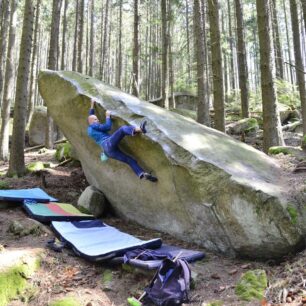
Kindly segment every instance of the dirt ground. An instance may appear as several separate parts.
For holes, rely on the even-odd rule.
[[[8,232],[9,227],[13,220],[31,224],[33,222],[19,206],[12,207],[5,209],[0,209],[0,246],[6,250],[15,249],[41,248],[44,250],[40,270],[28,281],[32,286],[8,305],[14,306],[21,305],[35,305],[42,306],[47,305],[52,301],[62,297],[73,296],[83,305],[92,306],[127,305],[126,301],[129,296],[139,297],[152,276],[152,272],[128,269],[128,267],[91,263],[75,256],[71,249],[65,248],[62,253],[57,253],[45,247],[47,241],[55,236],[48,226],[42,225],[43,231],[35,235],[29,235],[19,238]],[[250,261],[226,258],[207,251],[198,246],[177,240],[165,234],[146,229],[136,224],[119,219],[109,214],[102,218],[104,222],[126,232],[142,239],[149,239],[161,237],[164,243],[205,251],[206,256],[204,260],[191,264],[195,287],[191,290],[190,295],[192,301],[190,305],[206,305],[214,301],[222,301],[222,303],[212,305],[306,305],[306,251],[288,257],[279,263],[273,261],[263,262]],[[47,173],[44,182],[41,176],[36,174],[29,174],[22,178],[9,178],[1,176],[0,183],[12,189],[41,187],[51,196],[58,198],[60,202],[76,204],[79,196],[88,185],[81,167],[77,165],[68,164],[54,168]],[[235,293],[235,285],[242,274],[251,269],[264,269],[268,275],[269,287],[266,293],[266,300],[246,302],[239,300]],[[305,172],[292,173],[298,161],[291,157],[282,155],[276,157],[284,169],[284,175],[288,176],[292,188],[306,190],[306,179]],[[43,161],[55,166],[54,151],[43,150],[26,153],[26,164],[35,161]],[[3,162],[0,166],[0,172],[4,174],[9,164]]]

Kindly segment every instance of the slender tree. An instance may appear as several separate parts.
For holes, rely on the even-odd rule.
[[[210,25],[211,52],[212,65],[213,81],[213,94],[214,98],[213,102],[215,115],[214,116],[214,128],[221,131],[225,131],[225,123],[224,100],[223,80],[222,67],[222,62],[221,49],[220,36],[219,13],[219,0],[208,0],[209,17]]]
[[[5,74],[3,96],[3,101],[1,109],[1,116],[2,120],[1,124],[0,145],[0,159],[7,161],[9,157],[9,127],[10,113],[11,101],[10,90],[13,86],[13,74],[14,52],[16,32],[16,19],[17,11],[16,13],[17,1],[15,0],[11,0],[10,13],[9,34],[6,63],[5,68],[6,66]]]
[[[303,133],[304,137],[303,146],[306,150],[306,98],[305,79],[305,75],[302,57],[300,38],[299,22],[297,6],[296,0],[290,0],[291,21],[293,34],[294,51],[295,59],[295,64],[296,76],[298,84],[299,90],[302,109],[303,127]]]
[[[132,88],[132,93],[133,95],[138,97],[139,95],[139,0],[134,0],[134,27],[133,48],[133,69],[132,73],[133,77]]]
[[[78,45],[78,31],[79,23],[78,25],[79,19],[79,2],[82,0],[76,0],[75,20],[74,29],[74,33],[73,50],[72,68],[73,71],[76,71],[77,69],[77,63]]]
[[[263,115],[263,149],[266,153],[270,147],[284,144],[283,140],[279,114],[277,107],[277,101],[274,80],[275,82],[275,64],[273,51],[271,19],[271,15],[269,1],[265,0],[256,0],[258,30],[260,50],[260,60],[261,80]]]
[[[64,5],[63,13],[62,26],[62,42],[61,59],[61,70],[64,70],[66,66],[66,62],[65,58],[66,56],[66,42],[67,24],[67,16],[68,0],[65,0]]]
[[[239,83],[241,98],[241,112],[242,118],[249,118],[249,89],[248,70],[245,45],[243,17],[243,9],[242,4],[240,0],[235,0],[236,15],[237,27],[236,26],[237,34],[237,43],[238,41],[237,47],[238,67],[239,79]]]
[[[30,76],[29,94],[28,99],[28,107],[27,118],[27,122],[30,122],[33,114],[34,108],[35,93],[34,89],[35,85],[34,82],[34,78],[36,79],[37,72],[36,74],[37,67],[35,65],[35,61],[37,53],[38,45],[38,36],[39,28],[40,4],[40,0],[37,0],[36,3],[35,25],[34,29],[34,33],[33,46],[31,63]]]
[[[230,58],[230,81],[231,87],[233,90],[236,89],[235,78],[235,71],[234,66],[235,68],[234,61],[234,36],[232,33],[232,19],[231,8],[231,4],[230,0],[227,0],[228,16],[228,26],[229,30],[228,37],[230,48],[229,56]]]
[[[162,105],[167,109],[169,109],[169,98],[168,100],[169,94],[169,64],[168,60],[169,42],[167,34],[168,32],[168,9],[167,0],[161,0],[161,6],[162,28],[162,88]]]
[[[203,27],[204,21],[204,16],[202,15],[201,4],[200,0],[194,0],[193,12],[194,16],[194,29],[195,37],[194,35],[195,49],[195,55],[197,66],[196,65],[197,71],[197,91],[198,95],[197,112],[197,121],[206,125],[206,126],[210,126],[209,102],[206,98],[205,92],[208,86],[207,84],[208,80],[206,78],[204,62],[206,57],[204,45],[204,31]]]
[[[26,172],[24,159],[25,129],[27,110],[27,106],[28,84],[30,64],[32,40],[34,17],[34,8],[32,0],[26,0],[24,10],[23,28],[22,32],[17,79],[15,100],[12,145],[10,153],[10,157],[8,173],[10,175],[15,175],[22,176]]]
[[[0,107],[2,102],[1,100],[3,83],[3,72],[4,60],[6,57],[7,36],[7,33],[9,21],[9,1],[7,0],[3,0],[2,7],[2,11],[1,9],[0,14],[1,20],[0,18],[1,23],[0,32]]]
[[[272,25],[273,30],[273,34],[275,49],[276,69],[276,77],[280,79],[284,79],[283,66],[283,59],[281,46],[278,21],[278,16],[276,4],[276,0],[271,0],[272,11],[273,21]]]
[[[77,56],[77,71],[81,73],[82,73],[83,69],[82,53],[83,49],[83,41],[84,23],[84,0],[80,0],[79,7],[78,18],[79,16],[78,25],[78,37]]]
[[[304,21],[305,33],[306,31],[306,0],[301,0],[302,7],[303,13],[303,17]]]
[[[93,76],[93,61],[95,44],[94,43],[94,34],[95,30],[94,19],[94,12],[95,4],[94,0],[91,0],[90,15],[90,40],[89,59],[89,75],[92,76]]]

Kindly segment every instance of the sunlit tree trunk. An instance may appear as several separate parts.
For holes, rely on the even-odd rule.
[[[279,30],[278,19],[278,14],[276,4],[276,0],[272,0],[271,2],[272,10],[272,22],[273,34],[275,50],[276,70],[276,77],[280,79],[284,79],[283,66],[283,60],[282,51],[281,47]]]
[[[232,90],[236,89],[235,79],[234,58],[234,36],[232,33],[232,24],[231,5],[230,0],[227,0],[228,16],[228,23],[229,31],[228,35],[229,39],[230,51],[229,55],[230,59],[230,80],[231,88]]]
[[[17,77],[16,94],[15,99],[12,144],[9,164],[8,175],[16,175],[20,176],[24,175],[26,171],[24,157],[25,135],[25,130],[27,111],[27,107],[28,85],[31,53],[33,29],[34,17],[34,8],[32,0],[26,0],[24,10],[24,15],[20,49],[19,61]]]
[[[167,0],[161,0],[161,5],[162,27],[162,88],[162,105],[167,109],[169,109],[169,74],[168,53],[169,48],[168,50],[169,41],[167,36],[168,28],[168,9]]]
[[[256,0],[258,29],[260,50],[260,60],[261,80],[263,115],[263,149],[266,154],[271,146],[278,146],[284,144],[281,127],[279,113],[277,109],[277,103],[275,87],[275,64],[273,50],[271,15],[269,1],[265,0]]]
[[[220,37],[219,14],[219,0],[208,0],[208,4],[210,25],[211,51],[212,66],[213,80],[213,94],[214,98],[213,102],[215,115],[214,116],[214,128],[221,131],[225,131],[225,124],[224,101],[223,80],[222,69],[222,65],[221,46]]]
[[[61,70],[64,70],[67,65],[66,64],[65,57],[66,59],[66,42],[67,24],[67,14],[68,0],[65,0],[64,5],[63,15],[62,24],[62,42],[61,59]]]
[[[303,13],[303,17],[304,21],[305,33],[306,31],[306,0],[301,0],[302,7]]]
[[[79,6],[78,19],[78,36],[77,59],[77,71],[81,73],[82,73],[83,69],[82,65],[83,63],[82,58],[83,44],[83,40],[84,22],[84,0],[80,0]]]
[[[2,120],[1,123],[0,146],[0,159],[6,161],[8,160],[9,156],[9,132],[10,110],[12,97],[10,95],[10,90],[13,85],[14,80],[13,79],[14,47],[15,47],[16,27],[16,23],[17,11],[16,13],[17,1],[15,0],[11,0],[10,11],[9,33],[8,42],[6,65],[3,94],[3,101],[1,109],[1,116]]]
[[[2,97],[3,77],[3,71],[6,56],[7,36],[8,27],[9,21],[9,1],[5,0],[3,0],[2,5],[2,11],[1,9],[0,14],[1,20],[0,18],[1,23],[0,32],[0,107],[2,103],[1,95]]]
[[[133,95],[138,97],[139,95],[139,0],[134,0],[134,27],[133,48],[133,69],[132,73],[133,77],[132,88],[132,93]]]
[[[28,101],[27,122],[29,123],[32,117],[32,116],[34,109],[35,92],[34,87],[35,89],[35,84],[34,79],[36,79],[37,73],[37,66],[35,65],[38,46],[38,36],[39,26],[40,6],[40,0],[37,0],[36,4],[35,23],[34,33],[33,46],[31,62],[29,92]]]
[[[76,0],[75,20],[74,30],[74,34],[73,51],[72,69],[74,71],[78,70],[77,69],[77,63],[78,39],[78,30],[79,24],[78,26],[79,18],[78,16],[79,12],[79,1],[82,1],[80,0]]]
[[[205,92],[207,88],[207,81],[205,73],[205,68],[204,64],[206,56],[206,50],[204,47],[204,31],[203,27],[204,21],[204,16],[202,15],[201,2],[198,0],[194,0],[193,12],[194,16],[194,29],[195,37],[194,35],[195,49],[195,56],[197,64],[197,74],[196,72],[197,80],[197,94],[198,98],[197,107],[197,121],[210,127],[209,102],[206,98]]]
[[[302,108],[303,128],[303,133],[305,141],[303,141],[303,146],[306,150],[306,100],[305,77],[305,70],[303,64],[301,48],[300,39],[299,20],[296,0],[290,0],[291,21],[293,34],[294,51],[295,57],[295,66],[297,81],[299,89],[301,104]]]
[[[241,112],[242,118],[249,118],[249,89],[248,70],[246,54],[245,41],[244,29],[243,18],[243,9],[242,4],[240,0],[235,0],[236,15],[237,27],[236,26],[237,32],[237,43],[238,41],[237,47],[238,67],[239,79],[239,83],[241,98]]]
[[[95,45],[94,42],[94,34],[95,30],[94,19],[94,10],[95,4],[94,0],[91,0],[90,17],[90,39],[89,58],[89,75],[92,76],[93,76],[93,61]]]

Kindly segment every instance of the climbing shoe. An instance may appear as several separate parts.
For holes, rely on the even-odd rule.
[[[145,120],[141,122],[140,127],[141,130],[143,134],[146,134],[147,132],[146,127],[147,121]]]
[[[143,176],[140,178],[145,178],[145,179],[150,181],[152,182],[156,182],[158,181],[157,177],[154,176],[149,173],[143,173]]]

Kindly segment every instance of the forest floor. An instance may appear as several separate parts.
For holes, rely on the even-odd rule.
[[[0,209],[0,246],[2,250],[41,248],[43,252],[40,268],[29,281],[31,285],[27,290],[9,304],[10,306],[25,305],[44,306],[55,300],[65,297],[74,297],[82,306],[115,305],[127,305],[126,301],[129,296],[139,296],[152,277],[152,272],[128,269],[123,266],[110,266],[88,262],[76,256],[70,249],[65,248],[60,254],[46,248],[46,242],[54,236],[48,226],[42,225],[43,231],[35,236],[31,235],[17,237],[8,232],[9,225],[15,220],[25,223],[33,222],[19,206],[4,209]],[[269,261],[263,262],[227,258],[207,251],[198,246],[177,240],[165,234],[143,228],[137,224],[125,221],[109,214],[102,220],[106,223],[142,239],[162,238],[163,242],[181,247],[204,251],[206,255],[204,260],[191,264],[195,285],[190,294],[192,305],[306,305],[306,250],[296,255],[289,255],[280,262]],[[10,189],[30,188],[39,187],[45,190],[49,195],[58,198],[60,202],[76,204],[79,196],[88,185],[81,167],[77,165],[68,164],[64,166],[58,166],[49,171],[45,178],[45,185],[39,175],[29,174],[22,178],[8,178],[2,175],[0,183]],[[265,269],[270,284],[267,293],[267,300],[246,302],[239,299],[235,293],[235,285],[243,273],[252,269]],[[275,157],[283,169],[284,173],[289,179],[291,187],[306,190],[305,172],[293,173],[294,168],[298,162],[291,156],[280,154]],[[35,161],[42,161],[56,165],[53,150],[40,150],[26,153],[26,164]],[[8,167],[8,163],[1,163],[0,172],[4,173]]]

